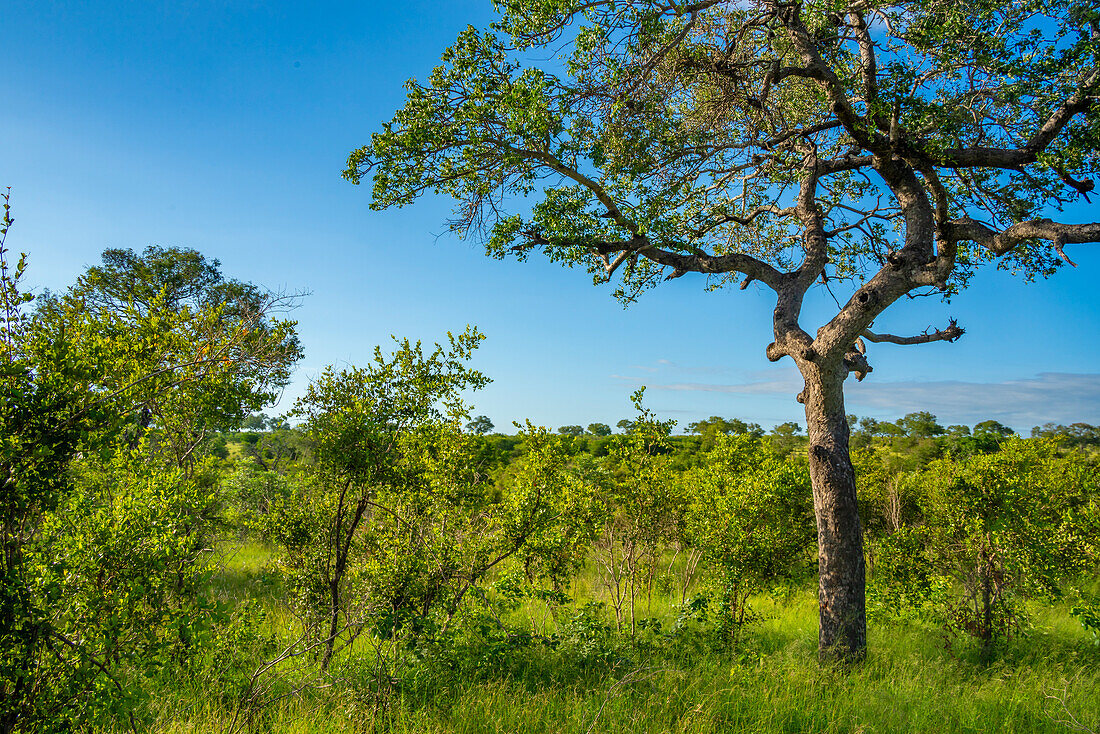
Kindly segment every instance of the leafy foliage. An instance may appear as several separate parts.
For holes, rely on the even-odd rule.
[[[875,319],[905,295],[955,295],[989,261],[1030,279],[1052,275],[1067,258],[1064,245],[1100,242],[1100,222],[1071,224],[1052,221],[1049,210],[1088,196],[1100,171],[1100,129],[1095,112],[1100,81],[1100,16],[1077,0],[1014,3],[881,0],[844,4],[828,0],[675,3],[662,0],[507,0],[498,4],[501,18],[488,29],[465,28],[426,80],[408,82],[405,106],[349,158],[344,176],[355,184],[371,177],[374,209],[408,205],[427,191],[448,196],[457,202],[450,230],[482,241],[489,256],[525,260],[533,253],[588,272],[596,283],[616,282],[615,297],[630,304],[644,291],[691,272],[705,276],[707,289],[757,282],[777,295],[767,356],[772,362],[790,356],[804,378],[808,453],[821,535],[821,653],[826,657],[862,660],[866,646],[863,551],[843,398],[845,378],[871,373],[866,343],[920,344],[958,339],[965,331],[955,323],[911,337],[874,333]],[[838,305],[834,315],[814,330],[800,324],[807,292],[826,287]],[[916,413],[895,429],[915,440],[931,439],[941,430]],[[783,450],[802,444],[788,433]]]
[[[67,341],[79,345],[81,361],[88,366],[81,388],[126,407],[131,445],[151,428],[157,431],[157,446],[168,452],[177,465],[188,465],[210,431],[236,427],[247,414],[274,400],[301,354],[293,322],[272,317],[293,300],[261,291],[253,285],[223,280],[215,261],[209,262],[193,250],[151,248],[140,257],[129,251],[107,250],[102,268],[94,268],[63,296],[43,296],[35,320],[40,342]]]
[[[644,387],[631,396],[638,415],[631,423],[631,430],[609,451],[609,462],[612,470],[601,488],[605,507],[597,527],[594,549],[603,584],[608,591],[618,630],[622,630],[624,619],[628,619],[630,634],[635,635],[638,625],[636,610],[638,596],[644,591],[650,597],[663,546],[677,536],[682,505],[669,471],[668,439],[675,422],[661,420],[643,405]]]
[[[134,258],[108,275],[94,271],[76,288],[61,297],[45,296],[31,315],[20,308],[32,300],[17,287],[25,259],[13,270],[0,265],[5,311],[0,408],[0,470],[6,478],[2,510],[3,584],[0,594],[0,730],[48,731],[126,723],[133,727],[141,711],[143,682],[167,669],[183,670],[216,618],[203,594],[204,554],[214,526],[213,466],[200,455],[208,430],[235,421],[268,398],[271,386],[283,383],[299,351],[291,322],[268,321],[271,301],[209,301],[198,297],[220,283],[216,263],[207,265],[197,253],[150,252],[158,267],[146,272]],[[235,284],[235,293],[256,293],[254,287]],[[2,237],[6,237],[11,215],[5,215]],[[0,260],[7,260],[0,240]],[[173,270],[181,259],[190,264]]]
[[[479,439],[459,429],[468,415],[459,393],[484,386],[489,379],[464,365],[483,336],[472,328],[426,354],[419,343],[401,342],[389,358],[378,349],[371,365],[337,372],[329,369],[313,382],[296,407],[315,457],[306,482],[276,518],[274,534],[286,550],[284,565],[297,608],[325,646],[320,666],[326,669],[338,648],[347,647],[363,633],[373,645],[405,636],[414,639],[447,628],[468,593],[480,583],[485,574],[516,553],[536,535],[545,547],[566,541],[539,534],[556,518],[555,509],[561,505],[560,454],[546,448],[546,433],[530,429],[527,462],[501,496],[492,496],[475,460],[480,448]]]
[[[921,522],[884,539],[890,564],[879,566],[889,582],[922,593],[939,589],[932,597],[949,632],[966,634],[979,640],[987,656],[996,644],[1020,630],[1026,622],[1020,600],[1034,594],[1058,598],[1067,584],[1097,563],[1097,474],[1095,466],[1076,453],[1061,456],[1052,442],[1007,440],[998,452],[935,462],[916,480],[923,488],[920,499]]]
[[[754,619],[748,603],[750,596],[770,590],[785,580],[797,578],[803,574],[815,533],[813,520],[809,474],[804,464],[775,456],[758,436],[720,436],[706,464],[683,473],[679,479],[689,503],[686,514],[685,531],[690,543],[701,550],[706,567],[718,591],[719,604],[717,608],[722,634],[728,640],[735,640],[742,627]]]

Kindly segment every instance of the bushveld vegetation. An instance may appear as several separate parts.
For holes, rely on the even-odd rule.
[[[1023,439],[995,421],[944,428],[927,412],[889,423],[852,418],[860,509],[866,531],[871,637],[869,660],[853,666],[817,663],[815,528],[806,440],[792,423],[771,430],[718,416],[689,425],[684,435],[645,407],[643,390],[617,435],[602,423],[558,432],[526,423],[512,435],[494,434],[488,417],[471,418],[467,397],[489,379],[469,365],[483,336],[471,327],[434,347],[399,340],[362,367],[324,371],[284,419],[257,415],[300,355],[293,322],[278,318],[281,300],[223,275],[194,251],[151,248],[142,254],[111,250],[67,292],[32,300],[18,287],[25,263],[2,267],[5,312],[2,373],[3,571],[0,624],[0,731],[586,731],[1096,731],[1100,726],[1100,501],[1095,427],[1046,425]]]
[[[711,290],[735,284],[775,295],[768,360],[790,359],[802,375],[806,435],[792,422],[771,429],[715,416],[679,434],[634,394],[635,414],[615,424],[523,425],[505,436],[466,402],[489,378],[469,365],[482,335],[472,327],[432,347],[399,339],[364,366],[326,370],[283,419],[261,417],[302,355],[286,298],[222,276],[217,262],[183,249],[110,250],[67,291],[33,298],[19,286],[26,261],[6,262],[7,198],[0,233],[0,547],[0,732],[94,731],[979,731],[1100,730],[1100,510],[1095,427],[1044,425],[1024,439],[996,421],[945,427],[922,411],[889,423],[846,415],[844,383],[872,372],[869,345],[953,342],[965,333],[955,321],[910,336],[879,332],[874,322],[903,297],[956,295],[989,262],[1034,280],[1071,263],[1066,246],[1100,242],[1100,222],[1073,223],[1065,206],[1088,201],[1100,169],[1100,12],[1080,0],[838,2],[607,0],[500,0],[496,24],[464,30],[426,81],[408,83],[406,105],[346,162],[349,181],[371,180],[373,208],[406,206],[428,191],[456,200],[451,232],[480,240],[489,255],[577,264],[627,304],[657,285],[695,272]],[[837,311],[814,331],[802,317],[806,295],[827,288]]]
[[[594,283],[617,283],[613,294],[626,305],[670,279],[703,276],[707,290],[734,285],[773,297],[772,343],[760,347],[769,361],[790,360],[800,372],[817,529],[821,658],[856,662],[866,654],[867,570],[844,392],[849,375],[861,381],[873,370],[877,344],[908,346],[958,340],[965,331],[954,319],[918,334],[885,334],[877,322],[894,304],[920,295],[950,297],[966,287],[984,262],[1031,279],[1052,275],[1068,258],[1065,245],[1100,242],[1100,222],[1073,223],[1067,203],[1087,204],[1100,170],[1100,16],[1094,3],[1071,0],[852,0],[693,0],[498,0],[496,22],[463,30],[426,79],[407,82],[405,106],[348,157],[344,177],[356,184],[370,180],[373,209],[408,206],[428,191],[455,201],[448,229],[483,245],[488,256],[524,261],[535,255],[590,273]],[[825,289],[837,308],[829,317],[802,312],[811,289]],[[706,338],[719,339],[730,324],[720,316]],[[560,429],[568,436],[583,432],[574,424]]]

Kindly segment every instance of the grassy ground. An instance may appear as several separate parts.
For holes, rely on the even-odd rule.
[[[279,732],[552,732],[556,734],[616,732],[1100,732],[1100,650],[1062,606],[1035,606],[1030,634],[1009,642],[992,664],[981,664],[975,649],[958,640],[949,650],[937,628],[915,621],[871,620],[868,662],[850,671],[820,666],[816,659],[816,604],[811,590],[802,590],[784,600],[758,599],[755,607],[763,617],[733,650],[719,653],[706,644],[673,644],[660,634],[644,632],[634,645],[605,630],[595,643],[583,633],[555,649],[539,644],[515,647],[469,644],[440,672],[439,660],[403,670],[380,687],[367,646],[358,648],[363,659],[346,658],[322,688],[308,689],[264,707],[251,722],[251,730]],[[245,717],[233,718],[236,698],[205,679],[179,681],[154,699],[155,731],[169,733],[247,730]],[[225,546],[225,567],[215,580],[216,593],[227,605],[254,599],[267,610],[265,631],[285,638],[293,633],[293,617],[279,608],[277,587],[267,567],[270,557],[262,547]],[[562,632],[542,607],[531,605],[513,611],[513,622],[523,620],[547,633]],[[669,599],[658,597],[651,610],[667,630],[675,613]],[[594,578],[588,578],[589,589],[578,589],[579,603],[593,595]],[[591,647],[576,646],[582,637]]]

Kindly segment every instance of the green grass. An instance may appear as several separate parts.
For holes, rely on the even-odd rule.
[[[218,543],[214,550],[214,559],[216,570],[211,579],[213,594],[223,600],[241,600],[255,597],[263,585],[274,580],[270,567],[274,559],[274,551],[266,545],[256,542],[227,539]]]
[[[867,662],[850,670],[819,665],[816,658],[817,611],[813,592],[804,589],[782,600],[758,598],[754,605],[762,617],[732,651],[718,652],[704,644],[673,645],[647,631],[634,646],[615,636],[609,638],[610,653],[595,661],[579,662],[565,643],[555,650],[539,644],[510,651],[482,666],[476,638],[456,655],[458,674],[441,674],[428,663],[405,668],[380,694],[373,682],[369,646],[361,645],[337,666],[334,679],[314,681],[330,687],[305,690],[258,711],[250,730],[277,732],[548,732],[556,734],[612,732],[1100,732],[1100,651],[1063,606],[1033,605],[1031,632],[1007,643],[992,664],[982,664],[976,647],[957,639],[949,650],[941,632],[931,624],[873,619],[870,625]],[[228,604],[253,599],[268,611],[261,632],[285,639],[294,634],[293,616],[280,607],[277,583],[270,571],[271,552],[248,543],[227,547],[224,566],[213,581],[213,592]],[[203,679],[168,682],[152,699],[153,731],[171,733],[227,731],[233,716],[234,696]],[[544,606],[530,602],[510,613],[509,623],[553,632],[557,625]],[[676,612],[671,598],[655,596],[652,612],[668,628]],[[580,579],[577,604],[600,596],[594,573]],[[559,623],[572,613],[568,608],[557,615]],[[1080,728],[1067,726],[1072,715]]]

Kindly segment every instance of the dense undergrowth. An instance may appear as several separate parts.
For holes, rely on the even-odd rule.
[[[1028,732],[1096,731],[1100,726],[1100,644],[1086,634],[1064,604],[1033,604],[1029,634],[1005,643],[992,663],[984,659],[979,645],[963,642],[947,645],[941,628],[915,620],[873,619],[868,662],[855,669],[822,667],[817,661],[816,601],[808,587],[754,600],[760,620],[732,646],[716,644],[713,627],[666,596],[655,598],[650,611],[658,624],[648,624],[633,638],[615,633],[613,619],[596,599],[598,579],[587,573],[578,581],[576,598],[551,611],[546,603],[527,600],[498,623],[487,614],[473,614],[447,644],[425,644],[410,651],[380,677],[369,645],[348,652],[325,677],[280,672],[263,705],[245,710],[239,688],[203,676],[165,679],[149,702],[152,730],[162,732],[256,731],[301,732],[395,731],[400,732],[774,732]],[[227,563],[211,577],[216,598],[233,605],[255,604],[265,621],[252,629],[286,644],[293,635],[292,615],[279,605],[278,577],[272,573],[270,551],[256,544],[226,544]],[[249,665],[263,666],[263,655],[253,655]]]
[[[471,327],[432,347],[401,339],[363,366],[323,370],[285,419],[249,435],[234,431],[285,384],[300,351],[292,322],[279,319],[279,301],[248,284],[228,280],[193,250],[111,251],[65,294],[43,296],[31,314],[16,271],[6,270],[0,232],[0,289],[8,304],[0,348],[0,562],[0,732],[144,731],[782,731],[1097,731],[1100,693],[1100,488],[1094,426],[1044,427],[1026,440],[994,421],[942,428],[929,413],[913,413],[894,424],[852,418],[854,463],[867,569],[870,658],[850,668],[817,662],[816,529],[809,468],[793,423],[765,435],[758,426],[716,418],[694,424],[688,437],[644,406],[642,389],[621,434],[585,436],[524,424],[514,436],[482,435],[465,398],[489,379],[468,364],[483,335]]]

